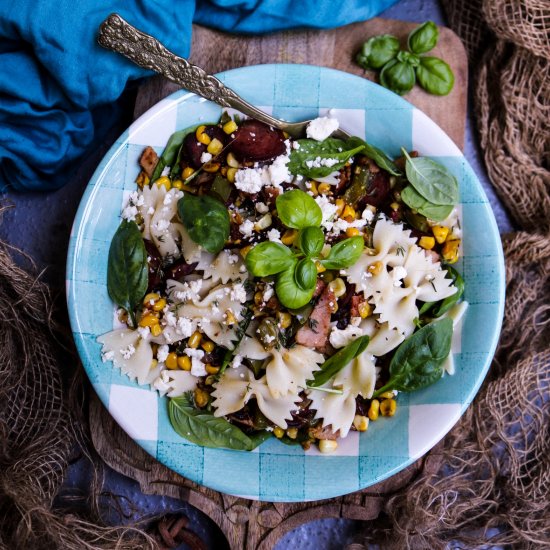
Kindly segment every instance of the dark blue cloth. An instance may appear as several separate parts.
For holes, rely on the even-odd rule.
[[[49,190],[57,188],[67,182],[82,155],[99,139],[103,130],[113,123],[117,110],[105,106],[114,105],[130,82],[150,74],[119,55],[102,49],[96,42],[97,30],[101,22],[112,12],[116,12],[138,28],[158,38],[171,50],[181,56],[187,56],[190,48],[192,22],[228,31],[255,34],[300,27],[328,28],[368,19],[392,4],[395,0],[127,0],[0,0],[0,191],[10,186],[19,190]]]

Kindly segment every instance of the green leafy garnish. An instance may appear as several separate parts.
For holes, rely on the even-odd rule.
[[[393,59],[384,66],[380,74],[380,83],[385,87],[400,95],[403,95],[410,91],[414,86],[416,79],[414,67],[408,63],[397,59]]]
[[[315,263],[309,258],[304,258],[297,263],[295,268],[294,279],[297,285],[304,291],[308,291],[316,286],[317,274],[317,269]]]
[[[398,54],[400,47],[399,40],[394,35],[385,34],[372,37],[363,44],[356,56],[356,60],[359,65],[365,69],[380,69],[389,61],[393,59]]]
[[[298,239],[298,246],[307,257],[315,257],[320,253],[324,245],[325,238],[322,229],[319,227],[305,227],[300,232]]]
[[[412,185],[407,185],[401,192],[401,198],[405,204],[422,215],[431,220],[436,221],[440,221],[446,219],[452,211],[455,205],[437,205],[430,202],[417,192]]]
[[[364,241],[362,235],[348,238],[337,243],[332,247],[328,255],[325,259],[320,260],[321,264],[328,269],[344,269],[353,265],[360,257],[364,249]]]
[[[290,228],[297,229],[301,229],[310,226],[320,226],[322,219],[322,212],[320,207],[311,196],[300,190],[296,189],[280,194],[276,199],[276,207],[279,218],[283,224]]]
[[[428,386],[440,379],[443,373],[442,364],[450,353],[453,330],[453,321],[447,318],[426,325],[406,339],[397,349],[390,363],[390,380],[373,394],[374,398],[387,391],[394,390],[405,392],[411,392]]]
[[[444,61],[436,57],[421,57],[419,65],[416,70],[416,74],[419,84],[427,91],[432,94],[441,96],[446,95],[451,91],[454,85],[454,75],[449,65]]]
[[[192,240],[201,246],[210,253],[218,253],[223,247],[230,234],[230,218],[226,207],[219,201],[214,198],[207,195],[197,196],[186,192],[183,197],[178,201],[178,213],[183,224],[186,228]]]
[[[107,283],[108,293],[115,303],[126,310],[130,316],[133,326],[137,326],[135,311],[136,307],[140,304],[147,290],[148,284],[148,270],[147,253],[140,230],[135,222],[123,220],[111,241],[108,258]]]
[[[232,186],[230,182],[224,177],[219,174],[217,174],[213,182],[210,190],[210,194],[214,196],[214,198],[219,198],[223,203],[227,202],[230,196],[232,190]]]
[[[411,52],[418,54],[423,54],[433,49],[437,44],[439,33],[437,25],[432,21],[426,21],[411,32],[408,37],[408,46]]]
[[[169,400],[169,418],[174,429],[180,436],[196,444],[204,447],[251,451],[268,438],[269,434],[265,435],[255,434],[253,438],[248,436],[241,430],[223,418],[214,416],[211,412],[195,408],[191,394],[186,394]]]
[[[266,241],[258,244],[251,249],[246,256],[245,261],[246,266],[250,273],[257,277],[264,277],[277,274],[295,265],[295,256],[291,249],[280,243]]]
[[[275,287],[276,292],[280,302],[286,307],[292,309],[296,309],[302,307],[310,301],[313,295],[315,288],[315,281],[311,288],[304,289],[295,279],[295,274],[297,263],[291,267],[280,273],[277,277]]]
[[[321,369],[315,372],[313,381],[309,383],[309,387],[316,388],[322,386],[331,379],[355,358],[365,351],[369,342],[369,336],[364,335],[354,340],[339,350],[321,365]]]

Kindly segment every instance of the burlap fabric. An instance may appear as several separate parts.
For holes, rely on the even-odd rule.
[[[453,0],[445,3],[450,23],[466,44],[470,53],[479,136],[489,176],[519,230],[503,238],[507,270],[507,302],[501,342],[487,380],[475,402],[445,441],[445,467],[437,474],[425,474],[387,502],[385,517],[367,526],[364,542],[378,542],[387,547],[441,549],[454,540],[463,548],[477,548],[484,544],[509,544],[519,548],[550,547],[550,311],[549,288],[550,256],[550,169],[550,6],[547,0]],[[58,367],[57,333],[50,314],[52,301],[44,284],[14,263],[12,252],[4,245],[0,247],[0,548],[12,549],[153,548],[156,542],[138,529],[102,527],[97,497],[90,500],[86,517],[51,507],[76,444],[86,448],[84,417],[79,411],[80,398],[69,403],[69,389],[63,386]],[[100,496],[101,485],[99,473],[91,492]]]

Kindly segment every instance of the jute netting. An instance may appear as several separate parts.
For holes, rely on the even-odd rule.
[[[444,2],[450,24],[466,44],[469,53],[479,139],[489,176],[518,230],[503,237],[507,274],[505,319],[500,344],[489,375],[475,402],[445,440],[443,468],[433,475],[426,472],[387,502],[385,516],[366,526],[365,541],[396,548],[439,549],[454,541],[462,548],[478,548],[485,544],[509,544],[517,548],[550,548],[550,195],[550,3],[546,0],[453,0]],[[1,244],[0,255],[0,548],[42,549],[143,548],[154,547],[154,541],[138,529],[110,528],[101,525],[96,498],[91,500],[86,518],[52,507],[76,443],[86,450],[85,421],[80,408],[68,397],[82,386],[64,387],[58,367],[62,361],[76,364],[76,359],[60,350],[59,335],[51,315],[52,301],[45,284],[14,263],[14,251]],[[96,475],[91,494],[98,496],[101,481]]]

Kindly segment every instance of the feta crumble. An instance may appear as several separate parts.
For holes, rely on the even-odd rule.
[[[200,158],[201,163],[206,163],[212,160],[212,154],[211,154],[207,152],[203,152]]]
[[[237,171],[235,175],[235,187],[241,191],[252,194],[257,193],[261,190],[264,185],[264,180],[262,177],[262,170],[260,169],[245,168]]]
[[[338,129],[339,125],[338,120],[334,118],[324,117],[318,117],[310,122],[307,127],[306,132],[307,137],[318,141],[322,141],[329,137],[332,133]]]
[[[239,226],[239,231],[242,235],[246,237],[250,237],[252,235],[254,227],[254,223],[251,220],[247,219]]]

